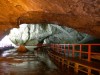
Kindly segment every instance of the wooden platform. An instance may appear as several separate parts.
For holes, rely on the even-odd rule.
[[[55,63],[56,65],[57,63],[57,65],[62,67],[63,70],[65,66],[68,68],[72,67],[74,70],[74,72],[78,73],[80,71],[87,74],[88,75],[93,75],[91,74],[96,75],[100,75],[100,63],[93,62],[89,62],[84,60],[73,58],[65,57],[57,53],[52,51],[48,51],[48,53],[51,58],[51,60],[52,58]],[[95,72],[94,73],[94,71],[95,71]]]

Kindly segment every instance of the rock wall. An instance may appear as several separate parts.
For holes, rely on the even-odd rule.
[[[50,44],[50,43],[61,44],[68,43],[66,44],[77,43],[83,43],[93,38],[92,37],[92,36],[89,35],[84,33],[81,33],[71,28],[65,27],[66,26],[61,26],[54,24],[40,25],[42,24],[22,24],[21,23],[20,28],[13,28],[10,32],[9,37],[11,41],[17,45],[22,45],[20,44],[27,45],[35,45],[39,43]]]
[[[20,23],[52,23],[61,25],[65,25],[65,26],[73,28],[79,31],[87,33],[92,35],[98,38],[100,38],[100,6],[100,0],[0,0],[0,32],[0,37],[2,38],[3,35],[9,31],[9,29],[16,27],[18,27]]]

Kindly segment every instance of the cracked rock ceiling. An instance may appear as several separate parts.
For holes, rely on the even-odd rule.
[[[8,34],[10,29],[13,28],[15,28],[19,26],[19,24],[25,23],[30,24],[35,23],[33,24],[37,23],[46,24],[44,23],[49,24],[51,23],[61,25],[65,25],[65,26],[73,28],[79,31],[87,33],[94,36],[98,38],[100,38],[100,0],[0,0],[0,38],[1,38],[6,34]]]

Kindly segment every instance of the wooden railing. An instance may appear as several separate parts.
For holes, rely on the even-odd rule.
[[[100,49],[100,44],[51,44],[50,47],[52,50],[55,50],[56,52],[66,56],[66,57],[73,57],[74,58],[75,57],[75,58],[84,59],[88,61],[91,61],[93,55],[94,56],[94,55],[98,55],[98,58],[94,58],[99,60],[99,56],[100,56],[100,50],[99,49]],[[92,49],[92,47],[97,47],[95,48],[99,52],[96,52],[95,50]],[[99,48],[99,49],[98,48]],[[85,57],[85,58],[84,58]]]
[[[96,59],[99,60],[99,63],[100,63],[100,62],[99,58],[100,60],[99,56],[98,58],[92,58],[92,56],[96,56],[94,55],[100,56],[100,44],[48,44],[50,45],[46,44],[42,44],[44,45],[41,45],[41,47],[44,46],[42,47],[47,47],[48,51],[48,54],[53,62],[58,66],[61,67],[62,70],[66,70],[71,68],[71,70],[72,68],[74,72],[79,73],[78,75],[82,75],[81,74],[80,72],[85,73],[85,75],[87,74],[88,75],[100,75],[100,64],[99,64],[93,61],[92,60],[92,59]],[[39,50],[41,49],[40,47]]]
[[[48,50],[48,54],[53,62],[59,67],[61,68],[59,69],[62,69],[64,71],[73,69],[72,73],[73,72],[74,72],[78,74],[79,75],[100,75],[100,68],[99,64],[95,63],[82,60],[78,60],[73,58],[71,58],[61,56],[58,54],[50,50]],[[73,75],[74,75],[74,74],[73,73]]]

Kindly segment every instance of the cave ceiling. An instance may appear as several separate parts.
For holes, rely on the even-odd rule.
[[[60,25],[65,25],[65,26],[73,28],[79,31],[87,33],[96,37],[100,38],[100,0],[0,0],[0,38],[1,38],[6,34],[8,33],[11,28],[15,28],[19,26],[19,24],[24,23],[52,23]]]

